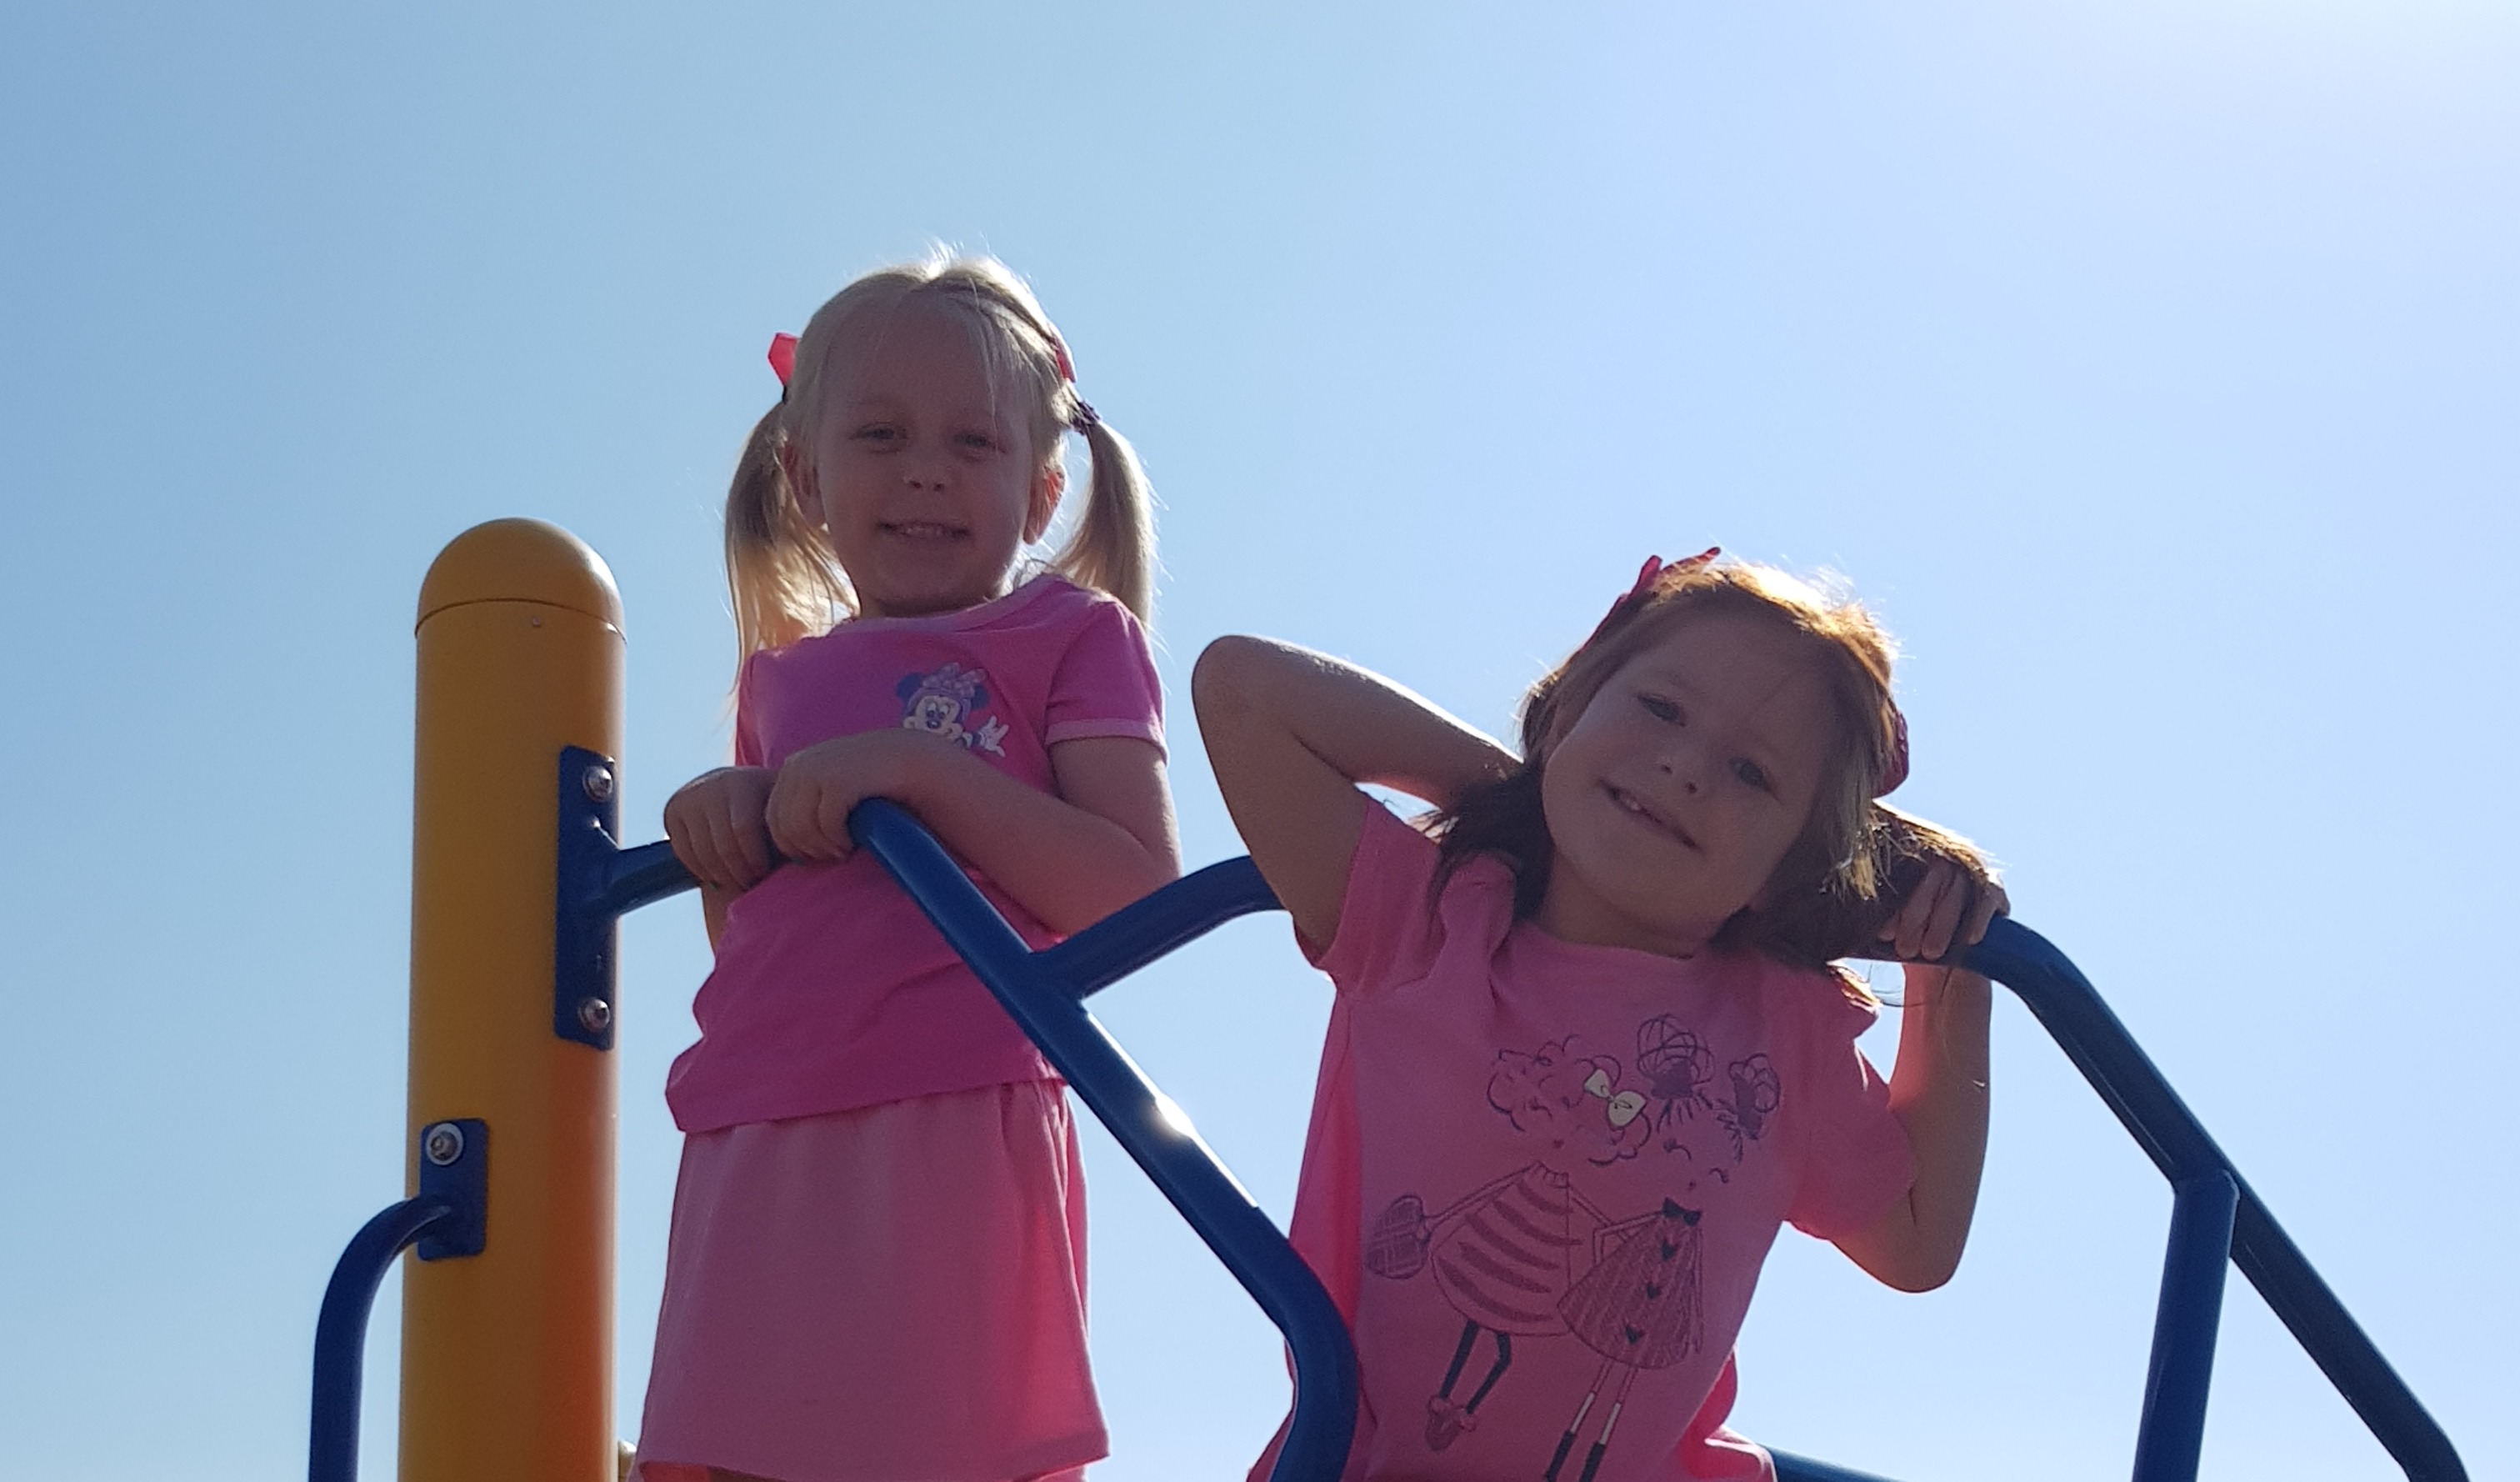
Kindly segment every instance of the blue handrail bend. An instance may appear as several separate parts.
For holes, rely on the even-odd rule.
[[[392,1204],[372,1218],[352,1239],[338,1262],[320,1308],[314,1349],[308,1482],[354,1482],[357,1472],[364,1346],[373,1300],[383,1277],[400,1253],[432,1231],[453,1224],[458,1213],[453,1201],[438,1195],[422,1195]]]
[[[2411,1482],[2465,1482],[2467,1473],[2452,1443],[2074,964],[2040,934],[2008,919],[1998,919],[1966,958],[1967,966],[2013,990],[2175,1188],[2225,1177],[2236,1192],[2228,1255]],[[2153,1383],[2147,1388],[2144,1434],[2161,1405],[2192,1407],[2201,1417],[2206,1370],[2189,1365],[2165,1381],[2157,1332]],[[2136,1472],[2137,1482],[2166,1482],[2174,1476],[2194,1476],[2192,1446],[2182,1473],[2160,1449],[2145,1453],[2148,1463],[2171,1469]],[[2175,1249],[2165,1270],[2165,1287],[2182,1280],[2185,1268]]]

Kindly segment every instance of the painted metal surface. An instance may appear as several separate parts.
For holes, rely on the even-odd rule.
[[[401,1482],[609,1482],[615,1461],[612,1400],[615,1068],[610,1054],[554,1033],[555,760],[565,746],[618,756],[624,657],[619,601],[602,561],[566,531],[532,520],[499,520],[461,534],[437,559],[424,584],[419,611],[409,1124],[413,1138],[432,1124],[473,1118],[494,1130],[498,1154],[489,1172],[487,1241],[477,1257],[407,1264],[402,1311]]]

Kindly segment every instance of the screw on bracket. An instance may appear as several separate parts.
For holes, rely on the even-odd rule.
[[[600,1035],[609,1027],[612,1017],[612,1009],[604,999],[590,996],[580,1000],[577,1009],[577,1020],[589,1033]]]
[[[429,1127],[423,1133],[423,1148],[425,1155],[431,1164],[441,1167],[451,1166],[461,1158],[465,1148],[466,1139],[462,1128],[452,1122],[440,1122]]]
[[[582,774],[581,783],[585,794],[589,800],[600,803],[609,800],[613,793],[615,785],[614,775],[609,767],[602,763],[595,763],[587,766]]]

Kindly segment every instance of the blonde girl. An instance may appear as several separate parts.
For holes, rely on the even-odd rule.
[[[1733,1394],[1732,1346],[1767,1249],[1785,1221],[1833,1241],[1867,1271],[1904,1290],[1936,1286],[1956,1269],[1973,1210],[1986,1131],[1988,983],[1939,966],[1911,966],[1896,1076],[1885,1084],[1854,1045],[1877,1005],[1825,962],[1879,936],[1902,956],[1932,958],[1978,935],[2003,900],[1966,845],[1874,803],[1906,771],[1906,729],[1890,699],[1888,641],[1866,613],[1767,567],[1717,561],[1714,553],[1665,568],[1655,561],[1588,642],[1529,694],[1517,757],[1388,682],[1318,654],[1255,639],[1223,639],[1200,657],[1194,697],[1221,789],[1251,852],[1336,990],[1291,1235],[1353,1324],[1364,1396],[1346,1478],[1584,1481],[1772,1476],[1767,1455],[1722,1427]],[[1358,787],[1387,785],[1440,805],[1431,832],[1409,827]]]
[[[1066,346],[1024,284],[993,259],[954,258],[888,269],[858,279],[772,350],[787,391],[754,431],[727,502],[725,555],[742,645],[734,764],[685,785],[665,809],[675,854],[698,876],[717,962],[694,1005],[701,1038],[674,1062],[667,1097],[686,1138],[639,1461],[651,1482],[738,1477],[788,1482],[991,1482],[1075,1475],[1107,1450],[1085,1356],[1083,1203],[1075,1135],[1055,1073],[875,861],[852,850],[845,820],[856,801],[881,795],[907,806],[960,858],[1026,939],[1044,946],[1178,875],[1178,848],[1165,776],[1159,690],[1144,635],[1153,566],[1148,490],[1130,446],[1079,398]],[[1067,497],[1062,438],[1082,439],[1093,473],[1071,539],[1046,561],[1027,558]]]

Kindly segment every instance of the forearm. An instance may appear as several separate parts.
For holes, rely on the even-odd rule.
[[[1469,786],[1508,773],[1513,758],[1496,742],[1396,684],[1318,652],[1255,637],[1228,637],[1209,645],[1193,670],[1193,692],[1200,728],[1220,791],[1248,850],[1306,942],[1325,948],[1335,934],[1353,856],[1370,804],[1355,785],[1376,783],[1448,806]]]
[[[1199,714],[1212,750],[1231,749],[1236,737],[1256,728],[1276,728],[1348,782],[1388,786],[1444,807],[1452,803],[1465,787],[1503,778],[1515,759],[1502,744],[1396,682],[1324,653],[1269,639],[1236,637],[1219,640],[1202,658]]]
[[[1897,1058],[1889,1086],[1891,1110],[1906,1132],[1914,1164],[1914,1179],[1907,1194],[1870,1231],[1838,1243],[1873,1276],[1904,1290],[1927,1290],[1948,1280],[1958,1265],[1971,1225],[1983,1168],[1989,1121],[1989,1034],[1992,989],[1987,979],[1974,973],[1923,965],[1910,965]]]
[[[1029,786],[941,741],[907,777],[895,797],[958,855],[1046,925],[1062,934],[1079,930],[1179,876],[1179,851],[1169,832],[1148,840],[1110,820]]]

